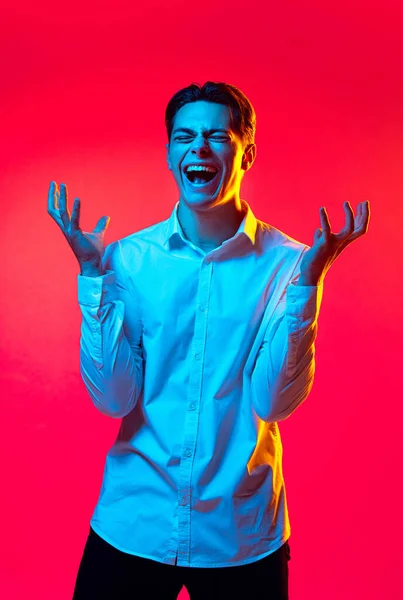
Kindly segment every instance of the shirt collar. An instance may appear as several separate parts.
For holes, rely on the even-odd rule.
[[[245,200],[241,199],[241,204],[245,215],[234,237],[241,235],[248,237],[253,245],[255,244],[257,225],[257,220],[252,210],[249,205]],[[166,222],[164,245],[169,244],[172,239],[176,238],[180,238],[184,243],[188,243],[188,241],[185,237],[177,215],[179,201],[177,201],[169,218]]]

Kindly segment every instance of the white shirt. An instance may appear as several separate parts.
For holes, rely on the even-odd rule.
[[[288,418],[307,397],[313,384],[315,365],[315,341],[323,286],[297,286],[301,257],[308,248],[272,226],[256,219],[247,202],[241,200],[246,215],[235,236],[207,254],[185,238],[177,217],[178,200],[169,218],[107,245],[102,264],[107,274],[97,277],[78,276],[78,299],[82,315],[80,349],[81,375],[95,407],[104,414],[122,420],[117,438],[107,454],[101,492],[91,520],[91,527],[105,540],[123,552],[174,565],[193,567],[224,567],[251,563],[277,550],[291,536],[282,469],[282,444],[277,422]]]

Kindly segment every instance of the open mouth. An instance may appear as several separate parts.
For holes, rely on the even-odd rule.
[[[193,186],[198,187],[210,186],[208,185],[215,183],[220,171],[216,170],[215,172],[203,170],[185,170],[184,174],[186,178]]]

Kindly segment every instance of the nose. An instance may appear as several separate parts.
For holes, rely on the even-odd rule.
[[[207,141],[205,137],[201,136],[198,136],[194,141],[191,149],[192,153],[196,153],[198,155],[204,155],[209,153],[210,149]]]

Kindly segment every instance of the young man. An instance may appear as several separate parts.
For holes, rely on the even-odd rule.
[[[208,81],[204,86],[191,85],[175,94],[166,108],[167,162],[178,186],[179,198],[169,218],[103,248],[103,237],[110,218],[102,217],[93,233],[83,233],[79,227],[79,199],[69,215],[66,186],[51,183],[48,212],[57,221],[79,261],[78,296],[83,319],[80,352],[82,377],[95,406],[104,414],[123,420],[116,440],[107,455],[103,481],[77,577],[74,599],[147,597],[173,600],[185,584],[192,600],[223,598],[263,598],[281,600],[288,599],[289,522],[282,468],[282,447],[278,422],[289,417],[307,397],[313,384],[315,365],[315,341],[325,273],[346,245],[368,230],[369,203],[360,203],[356,218],[349,204],[345,203],[346,225],[340,234],[331,233],[325,209],[320,212],[322,228],[316,230],[311,249],[255,217],[248,203],[240,198],[241,180],[256,158],[255,113],[247,97],[235,86]]]

